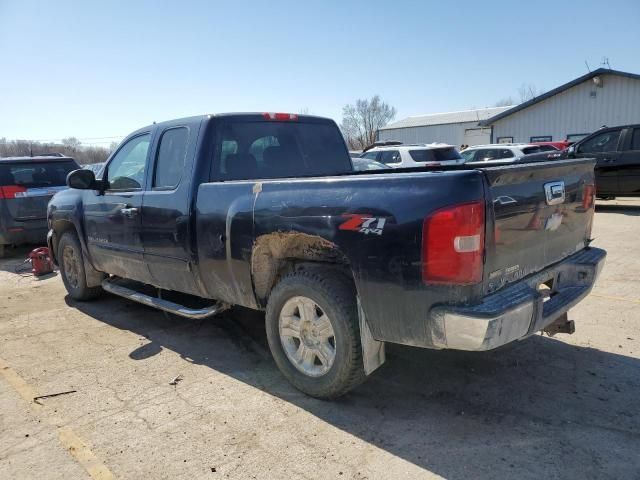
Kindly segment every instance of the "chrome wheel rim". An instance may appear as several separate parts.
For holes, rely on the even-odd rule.
[[[307,376],[318,377],[327,373],[331,368],[335,360],[336,352],[334,331],[330,319],[315,301],[303,296],[297,296],[289,299],[282,308],[279,317],[279,333],[282,346],[290,362],[300,371]]]
[[[80,271],[77,256],[72,246],[66,245],[63,250],[63,257],[62,259],[64,267],[64,271],[65,277],[70,286],[74,288],[78,288],[79,272]]]

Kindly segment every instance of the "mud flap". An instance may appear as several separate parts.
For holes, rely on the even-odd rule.
[[[360,331],[362,351],[363,361],[365,374],[369,375],[382,365],[386,361],[385,350],[385,343],[374,339],[372,335],[363,310],[361,304],[359,296],[357,300],[358,310]]]

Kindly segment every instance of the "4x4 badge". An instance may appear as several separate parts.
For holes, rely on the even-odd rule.
[[[348,218],[347,220],[339,225],[339,230],[355,231],[366,234],[372,233],[373,234],[382,235],[386,220],[384,217],[373,217],[368,214],[345,214],[341,216]]]

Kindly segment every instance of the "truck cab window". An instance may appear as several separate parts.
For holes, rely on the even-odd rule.
[[[189,134],[189,130],[185,127],[180,127],[167,130],[162,135],[159,146],[156,161],[153,187],[158,188],[174,188],[179,184],[184,168],[186,154]]]
[[[213,179],[230,180],[284,178],[300,176],[318,176],[352,172],[352,167],[348,152],[335,125],[299,122],[231,122],[223,122],[217,132],[216,155],[213,172]]]
[[[604,132],[589,139],[582,143],[579,148],[579,153],[600,153],[616,151],[617,150],[618,142],[621,130],[613,130],[615,131]]]
[[[144,183],[146,168],[147,157],[150,141],[150,134],[143,134],[132,139],[122,146],[115,156],[108,164],[106,176],[109,182],[109,190],[134,190],[141,189]]]

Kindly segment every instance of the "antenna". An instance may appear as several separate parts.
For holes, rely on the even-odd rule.
[[[606,66],[608,69],[612,69],[611,68],[609,61],[609,58],[605,56],[602,59],[601,64],[602,66]]]
[[[589,73],[591,73],[591,70],[587,61],[585,59],[585,64]]]

